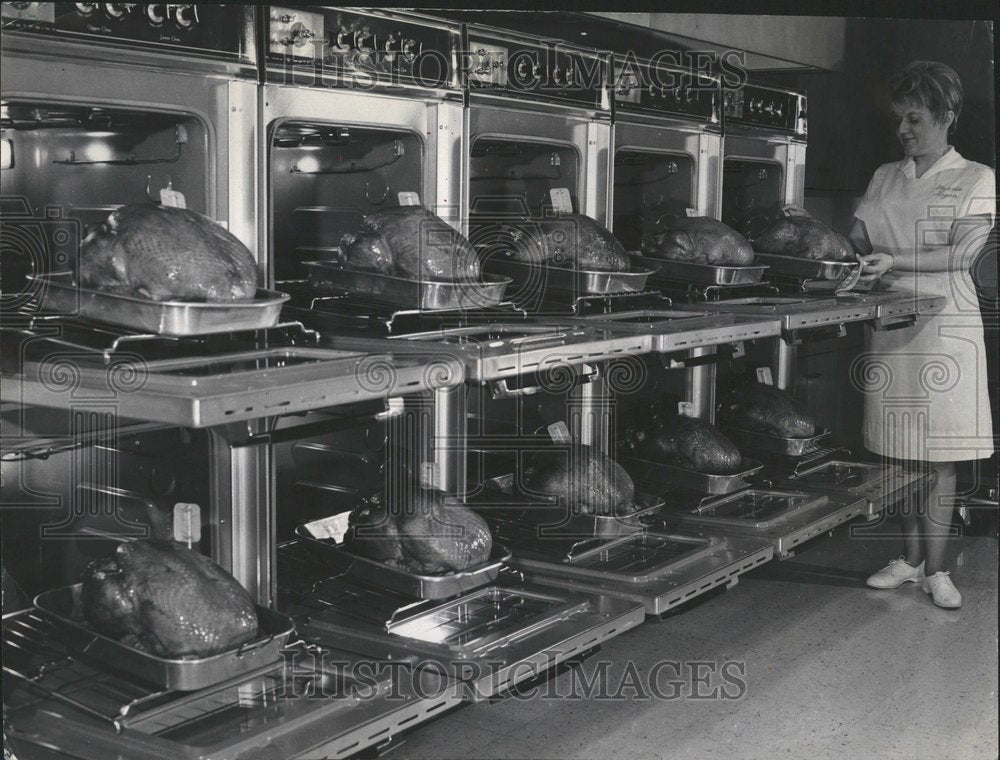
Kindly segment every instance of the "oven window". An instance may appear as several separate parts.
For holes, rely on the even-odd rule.
[[[313,122],[283,122],[273,131],[270,146],[271,194],[271,236],[275,278],[280,281],[305,278],[309,272],[301,262],[336,258],[343,234],[359,232],[365,214],[401,205],[400,193],[412,193],[423,202],[423,143],[416,134],[399,130],[377,129]]]
[[[561,144],[527,142],[522,140],[480,137],[474,140],[471,147],[470,168],[470,211],[473,223],[479,217],[507,216],[541,218],[553,212],[552,189],[563,188],[568,190],[574,212],[580,212],[580,201],[578,193],[580,178],[580,159],[575,147]]]
[[[621,148],[615,153],[614,174],[613,232],[627,250],[639,250],[642,236],[654,229],[658,220],[664,216],[684,216],[687,209],[693,207],[694,165],[693,159],[685,154],[662,153]]]
[[[783,189],[783,169],[777,162],[740,159],[725,159],[724,164],[722,222],[746,236],[753,236],[763,231],[778,215],[784,202]]]

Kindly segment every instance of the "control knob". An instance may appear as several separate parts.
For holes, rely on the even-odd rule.
[[[530,63],[525,60],[520,60],[517,65],[516,74],[518,80],[524,82],[530,82],[540,78],[541,68],[537,63]]]
[[[350,34],[349,30],[341,27],[338,32],[334,35],[333,40],[331,45],[334,49],[343,51],[348,49],[350,45],[348,38]]]
[[[560,80],[562,72],[561,67],[557,64],[552,68],[551,75],[552,83],[556,85],[560,85],[561,84]]]
[[[104,3],[104,12],[109,18],[118,20],[123,18],[132,8],[134,4],[124,3]]]
[[[98,3],[74,3],[78,13],[84,16],[88,16],[96,10]]]
[[[175,6],[174,19],[177,26],[183,28],[190,28],[199,22],[196,4],[180,4]]]
[[[419,46],[416,40],[408,38],[401,42],[400,49],[404,59],[408,62],[414,61],[419,51]]]
[[[156,26],[160,26],[166,21],[167,15],[166,4],[151,4],[146,6],[146,16],[151,25]]]

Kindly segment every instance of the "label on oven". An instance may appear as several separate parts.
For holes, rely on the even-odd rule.
[[[756,375],[759,383],[769,385],[773,385],[773,379],[772,372],[770,367],[758,367],[756,370]]]
[[[311,522],[305,525],[305,529],[315,538],[320,539],[329,539],[341,544],[349,526],[350,511],[347,511]]]
[[[401,191],[397,194],[399,206],[419,206],[420,202],[419,193],[412,191]]]
[[[553,208],[556,212],[563,213],[573,213],[572,199],[569,189],[564,187],[557,187],[550,189],[550,197]]]

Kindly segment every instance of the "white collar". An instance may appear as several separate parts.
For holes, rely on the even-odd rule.
[[[961,169],[965,167],[966,163],[965,159],[950,145],[948,150],[929,167],[920,178],[921,180],[939,172],[951,169]],[[912,157],[908,157],[903,160],[902,172],[909,179],[916,179],[915,161]]]

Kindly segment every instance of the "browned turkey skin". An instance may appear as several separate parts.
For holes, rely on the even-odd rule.
[[[92,563],[83,576],[82,601],[85,618],[95,629],[143,651],[166,658],[203,657],[234,648],[253,639],[259,630],[257,616],[252,597],[233,577],[206,557],[175,542],[139,540],[120,544],[113,557]]]
[[[110,293],[148,298],[154,300],[186,300],[224,302],[252,299],[256,294],[257,268],[252,254],[236,237],[207,217],[185,209],[147,205],[127,205],[113,212],[102,227],[88,235],[81,245],[79,268],[80,284],[85,287]]]

